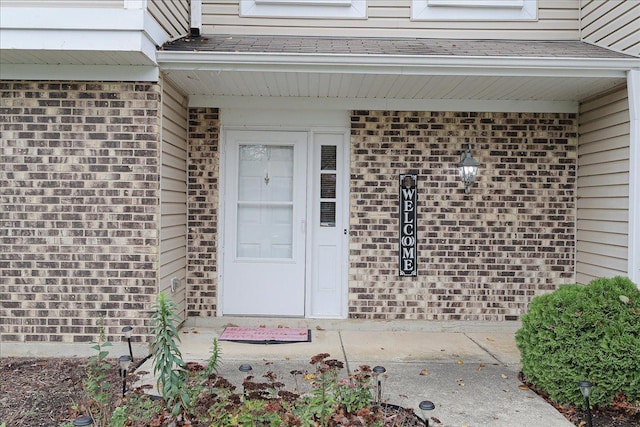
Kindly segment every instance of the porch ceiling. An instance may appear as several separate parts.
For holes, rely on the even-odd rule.
[[[579,42],[515,42],[419,39],[366,39],[215,35],[194,39],[185,39],[165,45],[156,57],[165,76],[192,97],[205,96],[232,97],[273,97],[331,99],[351,99],[350,109],[356,107],[359,100],[415,100],[580,101],[625,83],[627,70],[640,66],[640,59],[620,54]]]
[[[624,77],[574,77],[560,76],[556,77],[510,76],[443,75],[439,74],[422,75],[328,72],[309,72],[245,71],[220,69],[216,70],[167,70],[164,74],[189,96],[233,96],[333,98],[366,99],[410,99],[414,100],[435,99],[557,101],[580,101],[625,83]]]

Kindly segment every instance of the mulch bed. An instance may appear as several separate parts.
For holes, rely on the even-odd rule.
[[[4,422],[11,427],[55,427],[75,419],[82,404],[84,396],[82,383],[88,359],[83,358],[0,358],[0,423]],[[593,419],[595,427],[636,427],[640,425],[640,414],[631,415],[623,411],[615,412],[594,411]],[[556,407],[565,417],[578,426],[587,418],[583,411],[570,407]],[[117,362],[112,361],[113,367],[109,380],[116,391],[121,387],[121,380],[118,376]]]

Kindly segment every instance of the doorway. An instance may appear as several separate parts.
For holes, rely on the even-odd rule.
[[[338,113],[310,115],[306,112],[278,113],[272,117],[270,112],[248,110],[240,111],[226,110],[224,116],[228,125],[223,129],[221,151],[221,203],[219,258],[219,315],[324,318],[346,318],[348,295],[348,147],[349,130],[346,125],[317,127],[299,125],[306,121],[322,122],[326,115],[333,124]],[[267,121],[283,127],[266,126],[247,129],[242,123]],[[299,126],[282,129],[290,120]]]
[[[307,132],[259,131],[230,131],[226,133],[225,179],[224,276],[223,312],[228,315],[305,316],[306,209],[307,185]]]

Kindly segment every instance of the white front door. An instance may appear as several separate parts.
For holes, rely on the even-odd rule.
[[[307,132],[265,131],[237,131],[226,132],[225,159],[224,235],[222,312],[227,315],[305,316],[305,254],[307,167]]]

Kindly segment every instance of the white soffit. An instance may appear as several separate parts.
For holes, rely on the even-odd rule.
[[[349,108],[373,108],[366,105],[398,104],[402,99],[417,108],[425,104],[424,100],[471,100],[490,109],[501,110],[499,103],[507,103],[514,108],[528,108],[521,111],[553,111],[557,108],[574,111],[579,101],[626,83],[626,71],[634,64],[627,58],[557,58],[416,56],[276,54],[226,54],[222,53],[159,51],[157,57],[163,73],[193,99],[215,98],[218,102],[236,97],[260,97],[266,99],[284,98],[289,99],[301,98],[322,100],[329,103],[333,100],[347,108],[343,101],[348,100]],[[516,101],[526,104],[515,106]]]

